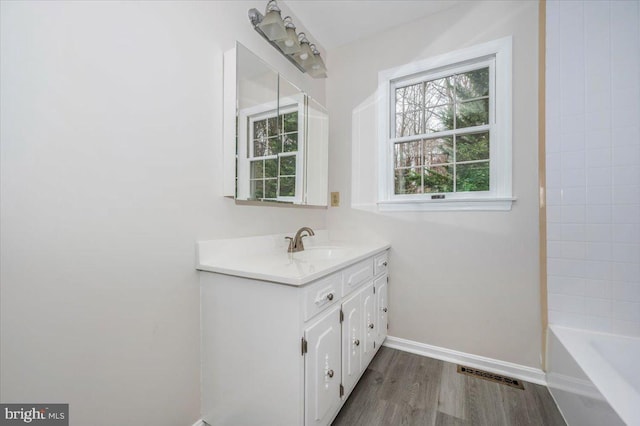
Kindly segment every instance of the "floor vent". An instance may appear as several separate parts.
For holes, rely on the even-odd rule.
[[[512,387],[523,390],[524,389],[523,382],[520,380],[478,369],[460,365],[457,365],[457,372],[459,373],[464,374],[483,379],[506,385]]]

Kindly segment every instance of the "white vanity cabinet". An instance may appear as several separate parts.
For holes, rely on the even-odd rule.
[[[203,420],[211,425],[310,426],[323,426],[331,423],[386,337],[387,323],[387,263],[388,251],[386,247],[307,284],[290,285],[212,272],[201,272],[202,368],[202,394]]]
[[[376,297],[377,331],[376,329],[377,337],[377,342],[383,342],[387,335],[388,323],[388,302],[387,298],[388,294],[388,283],[389,279],[387,274],[375,279],[374,285],[376,289]]]
[[[367,367],[387,335],[387,315],[388,311],[387,300],[387,287],[389,280],[387,272],[388,255],[385,251],[379,255],[375,256],[370,275],[361,276],[365,283],[361,288],[357,288],[350,296],[346,296],[342,304],[343,319],[342,330],[342,382],[346,396],[351,393],[361,375]],[[344,273],[346,282],[348,275]]]
[[[322,315],[320,320],[304,331],[305,381],[305,425],[326,425],[331,421],[335,407],[339,406],[342,394],[340,381],[342,368],[341,353],[341,334],[340,307],[330,308],[328,313]]]

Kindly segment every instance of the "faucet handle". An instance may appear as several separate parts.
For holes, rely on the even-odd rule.
[[[284,238],[289,240],[288,251],[290,253],[294,251],[294,241],[293,237],[285,236]]]

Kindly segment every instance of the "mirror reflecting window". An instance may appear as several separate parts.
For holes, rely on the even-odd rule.
[[[328,159],[328,114],[322,106],[284,78],[242,45],[237,44],[236,53],[236,147],[237,151],[236,166],[236,199],[241,200],[327,206]]]

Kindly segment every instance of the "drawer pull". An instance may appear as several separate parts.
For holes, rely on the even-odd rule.
[[[385,267],[388,265],[387,261],[384,261],[382,265]]]
[[[389,310],[386,308],[381,309],[384,311],[382,312],[386,312],[385,313]]]
[[[356,346],[359,346],[360,344],[360,342],[357,338],[354,342],[355,347]]]
[[[334,297],[333,293],[328,293],[326,296],[326,298],[330,301],[332,301]]]
[[[329,378],[333,378],[334,374],[334,372],[331,368],[330,370],[328,370],[327,374]]]
[[[370,329],[374,329],[374,324],[372,323],[370,323],[369,326]]]

